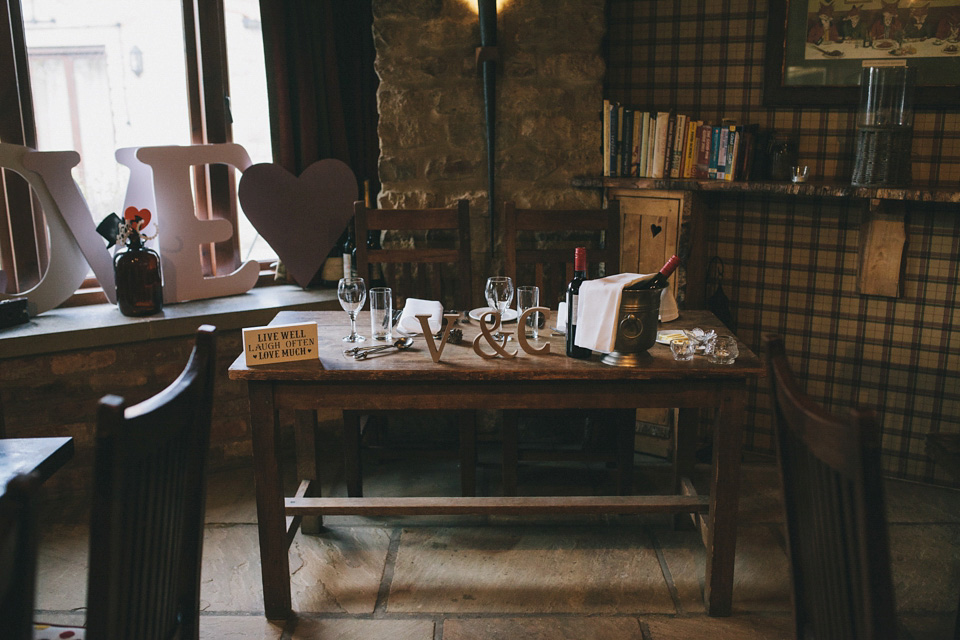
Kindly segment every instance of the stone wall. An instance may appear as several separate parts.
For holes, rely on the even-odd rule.
[[[379,95],[380,179],[383,186],[378,198],[380,208],[449,206],[462,197],[471,201],[471,237],[476,277],[486,277],[491,266],[486,163],[486,136],[482,82],[475,60],[475,50],[480,44],[478,17],[465,0],[374,0],[374,34],[377,53],[376,69],[380,79]],[[494,204],[499,216],[504,200],[514,200],[522,207],[584,208],[600,206],[600,194],[571,188],[572,176],[600,173],[600,124],[604,67],[601,45],[605,27],[603,0],[508,0],[498,16],[499,56],[497,86],[496,180]]]

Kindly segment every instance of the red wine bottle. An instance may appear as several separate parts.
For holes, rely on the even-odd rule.
[[[578,297],[581,283],[586,279],[586,247],[577,247],[575,251],[574,272],[573,278],[568,285],[566,292],[567,317],[566,330],[566,356],[585,360],[591,356],[592,350],[582,347],[576,346],[575,342],[577,325]]]
[[[647,279],[629,287],[632,290],[636,290],[664,288],[668,285],[668,279],[679,264],[679,256],[673,255],[657,273]]]

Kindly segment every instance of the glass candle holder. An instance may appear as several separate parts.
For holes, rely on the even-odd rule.
[[[914,117],[913,104],[916,69],[906,66],[865,66],[861,73],[861,89],[854,151],[855,155],[852,182],[854,186],[904,185],[912,182],[911,149]]]
[[[680,361],[685,361],[692,360],[694,356],[696,347],[695,342],[685,337],[683,338],[674,338],[670,343],[671,351],[675,360]]]

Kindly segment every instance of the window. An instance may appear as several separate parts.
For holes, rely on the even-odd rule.
[[[12,40],[1,42],[0,61],[0,91],[13,91],[21,98],[0,106],[0,120],[17,125],[0,128],[0,140],[46,150],[76,149],[82,162],[72,171],[96,221],[122,208],[129,171],[113,156],[117,148],[132,146],[181,145],[235,141],[245,146],[253,162],[272,162],[266,86],[258,0],[99,0],[91,4],[70,0],[20,0],[0,8],[11,26]],[[210,275],[232,271],[244,260],[272,261],[277,256],[248,223],[236,199],[236,175],[226,166],[198,167],[193,177],[198,215],[227,218],[235,224],[235,237],[203,250],[205,271]],[[7,170],[4,206],[0,214],[0,260],[7,279],[7,291],[26,290],[39,280],[45,261],[45,238],[38,207],[21,178]]]

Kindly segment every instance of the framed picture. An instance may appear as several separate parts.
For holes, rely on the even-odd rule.
[[[832,106],[856,106],[859,101],[859,85],[861,70],[865,62],[885,64],[897,59],[917,69],[915,108],[955,108],[960,102],[960,0],[928,0],[922,4],[914,0],[868,0],[857,2],[849,0],[770,0],[764,82],[764,105],[772,107],[809,105]]]

